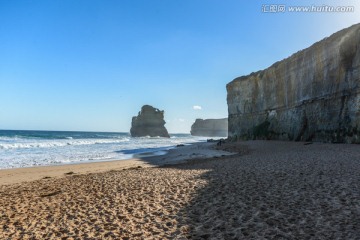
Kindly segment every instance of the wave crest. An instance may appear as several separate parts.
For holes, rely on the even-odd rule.
[[[0,149],[14,149],[35,148],[44,148],[63,147],[71,145],[79,146],[82,145],[105,144],[110,144],[127,142],[131,140],[128,138],[124,138],[122,139],[79,139],[73,140],[75,139],[53,140],[29,141],[24,141],[18,142],[8,141],[1,143],[0,144]]]

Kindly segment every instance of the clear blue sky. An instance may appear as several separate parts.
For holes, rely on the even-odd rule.
[[[131,117],[137,114],[143,104],[149,104],[165,111],[166,126],[171,133],[188,132],[195,118],[218,118],[227,117],[226,84],[236,77],[263,69],[280,60],[345,27],[360,22],[360,5],[358,0],[339,0],[335,1],[317,0],[285,0],[279,1],[261,0],[71,0],[0,0],[0,129],[71,130],[106,131],[130,131]],[[280,2],[288,6],[310,5],[355,6],[355,13],[262,13],[263,4],[276,4]],[[201,105],[201,110],[192,108]]]

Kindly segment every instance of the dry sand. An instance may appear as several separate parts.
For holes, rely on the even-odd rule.
[[[360,145],[324,144],[311,144],[269,141],[250,141],[233,144],[225,144],[221,148],[225,150],[238,150],[241,154],[205,159],[194,159],[181,164],[149,168],[134,168],[97,173],[79,174],[0,186],[0,239],[270,239],[360,239]],[[157,159],[144,160],[144,163],[151,162],[152,167],[158,161],[172,162],[158,155]],[[186,150],[180,148],[171,153],[173,158]]]

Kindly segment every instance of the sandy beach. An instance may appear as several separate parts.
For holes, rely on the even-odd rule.
[[[60,178],[69,175],[74,175],[112,171],[138,168],[155,167],[163,165],[177,164],[192,159],[220,157],[235,154],[228,151],[219,151],[213,147],[214,143],[198,143],[200,144],[188,145],[181,145],[168,151],[166,155],[161,155],[157,156],[156,153],[146,153],[134,155],[134,158],[128,160],[124,160],[92,162],[90,161],[78,164],[70,164],[50,166],[45,166],[9,169],[0,169],[0,185],[19,183],[43,179],[56,178]]]
[[[217,151],[213,142],[180,147],[172,150],[167,155],[123,161],[5,170],[0,170],[0,239],[270,239],[357,239],[360,235],[360,146],[356,145],[269,141],[250,141],[224,144]],[[219,150],[232,151],[232,154]]]

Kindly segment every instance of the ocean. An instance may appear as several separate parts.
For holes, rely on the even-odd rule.
[[[171,138],[150,137],[132,138],[129,133],[103,132],[82,132],[60,131],[33,131],[11,130],[0,130],[0,169],[4,169],[37,166],[56,165],[96,161],[122,160],[131,158],[139,154],[151,153],[155,155],[165,154],[167,150],[172,148],[179,144],[189,144],[197,142],[206,141],[206,137],[195,137],[188,134],[170,134]]]

